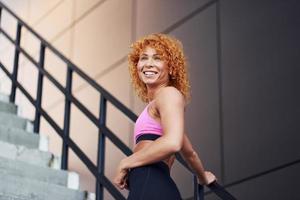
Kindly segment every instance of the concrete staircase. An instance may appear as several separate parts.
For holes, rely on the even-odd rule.
[[[79,191],[79,177],[77,173],[60,170],[58,169],[60,164],[59,159],[49,152],[48,151],[48,141],[47,137],[33,133],[33,126],[28,120],[17,116],[17,106],[8,102],[8,97],[0,94],[0,200],[80,200],[93,199],[93,195],[89,195],[85,192]]]

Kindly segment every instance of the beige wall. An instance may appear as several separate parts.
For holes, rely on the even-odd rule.
[[[126,57],[132,37],[131,28],[132,2],[115,0],[100,1],[94,0],[85,1],[79,0],[62,0],[40,1],[36,0],[14,1],[2,1],[16,13],[37,32],[77,65],[85,72],[115,96],[128,107],[133,108],[133,98],[127,68]],[[98,130],[73,104],[71,114],[71,137],[89,157],[96,164]],[[45,79],[42,106],[57,122],[63,128],[64,104],[64,99],[61,93],[52,83]],[[94,115],[98,117],[100,95],[81,78],[74,74],[73,87],[73,93]],[[131,143],[132,124],[127,118],[108,103],[107,125],[112,130],[129,146]],[[36,90],[37,72],[32,64],[21,56],[20,61],[20,70],[19,79],[31,95],[35,96]],[[47,49],[45,67],[61,84],[65,86],[66,65],[55,55]],[[94,191],[95,181],[92,176],[75,155],[71,151],[69,165],[71,170],[80,172],[81,184],[81,189]],[[106,165],[106,174],[111,180],[119,160],[125,156],[107,140]],[[61,140],[50,126],[42,118],[41,133],[50,136],[50,150],[57,155],[61,155]],[[21,44],[37,61],[39,56],[39,44],[35,37],[29,34],[25,29]],[[5,39],[0,38],[1,61],[12,70],[13,47]],[[34,119],[34,112],[31,106],[22,95],[18,93],[16,101],[21,108],[20,115]],[[16,22],[3,12],[2,25],[10,34],[14,35]],[[9,94],[10,83],[1,72],[1,91]]]

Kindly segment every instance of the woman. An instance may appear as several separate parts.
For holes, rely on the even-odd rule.
[[[170,170],[175,158],[174,154],[180,151],[191,168],[194,170],[198,177],[199,183],[206,185],[216,180],[215,176],[211,172],[205,171],[201,162],[197,154],[194,150],[188,137],[184,130],[184,113],[185,107],[189,98],[189,83],[187,75],[185,56],[184,56],[181,43],[176,39],[163,34],[152,34],[139,40],[132,45],[132,52],[128,55],[129,65],[129,69],[133,84],[139,97],[148,104],[137,120],[135,126],[134,136],[135,144],[132,155],[122,160],[119,164],[114,182],[120,189],[129,188],[128,200],[135,200],[139,199],[146,200],[174,200],[181,199],[180,194],[174,182],[170,176]]]

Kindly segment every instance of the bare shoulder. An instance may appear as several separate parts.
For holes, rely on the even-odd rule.
[[[185,100],[183,95],[177,88],[170,86],[169,86],[161,89],[157,95],[156,102],[159,105],[157,106],[175,105],[180,105],[184,106],[185,104]]]

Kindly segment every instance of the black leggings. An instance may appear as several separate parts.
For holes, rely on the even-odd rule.
[[[161,162],[156,163],[132,169],[129,173],[128,182],[129,187],[129,191],[128,200],[181,200],[181,196],[175,183],[170,176],[169,168],[167,164],[161,161]]]

